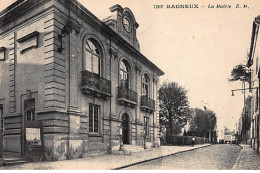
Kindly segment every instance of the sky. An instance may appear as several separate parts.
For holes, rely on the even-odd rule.
[[[247,53],[249,51],[252,31],[252,26],[254,18],[260,14],[260,0],[159,0],[77,0],[81,3],[90,11],[100,19],[104,19],[112,14],[108,8],[116,4],[120,4],[123,8],[127,7],[131,9],[139,26],[137,30],[137,38],[140,44],[141,52],[150,60],[166,73],[160,79],[161,84],[165,81],[176,82],[188,90],[188,96],[191,108],[197,107],[203,109],[204,106],[216,113],[219,131],[225,126],[231,129],[235,129],[235,124],[237,123],[243,108],[243,94],[240,92],[235,92],[235,96],[231,97],[231,89],[237,89],[242,87],[241,82],[228,82],[232,68],[241,63],[246,63]],[[167,9],[166,4],[199,4],[199,9]],[[0,0],[0,10],[16,0]],[[217,5],[231,5],[231,8],[208,8],[208,6]],[[242,6],[246,4],[248,8],[235,8],[236,4]],[[153,5],[163,5],[163,9],[155,9]]]

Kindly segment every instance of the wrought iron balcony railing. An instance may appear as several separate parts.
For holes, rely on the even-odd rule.
[[[123,87],[119,86],[121,87],[118,87],[118,99],[119,101],[123,101],[125,103],[132,104],[130,105],[135,106],[137,103],[137,92],[131,90],[127,88]]]
[[[85,93],[90,94],[94,94],[103,96],[107,97],[111,97],[111,81],[108,80],[104,78],[99,76],[100,75],[84,70],[86,71],[82,71],[82,89]]]
[[[145,111],[154,111],[155,109],[155,101],[154,100],[149,98],[146,96],[142,96],[141,99],[141,109]]]

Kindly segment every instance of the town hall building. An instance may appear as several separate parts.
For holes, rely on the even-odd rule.
[[[46,160],[61,160],[79,158],[92,154],[114,152],[124,148],[124,146],[155,147],[160,147],[159,118],[159,77],[165,73],[141,53],[136,34],[139,25],[130,9],[115,5],[110,8],[112,15],[101,21],[76,0],[18,0],[0,12],[0,112],[3,148],[4,152],[15,152],[25,158],[35,151],[42,151]]]

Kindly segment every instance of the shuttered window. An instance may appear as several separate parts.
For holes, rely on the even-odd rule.
[[[99,133],[99,121],[100,107],[99,105],[91,104],[89,104],[89,132],[92,133]]]
[[[150,118],[146,117],[144,119],[144,126],[145,130],[144,128],[146,135],[146,137],[149,137],[150,135],[149,123],[149,119]]]
[[[27,121],[36,121],[35,108],[35,99],[29,99],[25,100],[25,109],[24,107],[25,111],[25,117]]]

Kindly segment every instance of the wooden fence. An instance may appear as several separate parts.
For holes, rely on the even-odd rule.
[[[191,145],[192,141],[192,136],[166,136],[166,140],[165,141],[161,141],[162,146],[163,145],[165,144],[178,145]],[[195,144],[202,144],[209,143],[209,142],[208,138],[202,137],[195,137]]]

